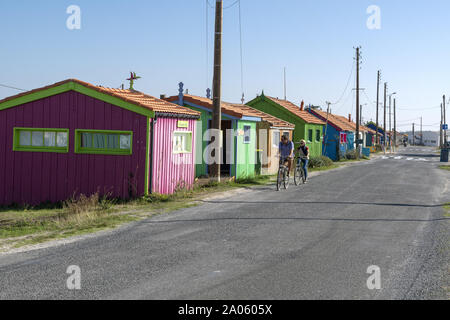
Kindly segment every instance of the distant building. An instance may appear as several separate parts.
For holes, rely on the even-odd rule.
[[[440,134],[439,132],[429,131],[424,131],[423,134],[423,139],[421,136],[420,131],[416,132],[415,133],[415,139],[414,141],[413,135],[411,131],[404,133],[408,135],[408,143],[412,145],[422,145],[427,146],[434,147],[438,147],[440,143]]]

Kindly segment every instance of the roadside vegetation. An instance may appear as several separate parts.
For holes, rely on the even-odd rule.
[[[443,165],[438,168],[445,170],[450,171],[450,165]]]
[[[444,207],[444,211],[445,211],[444,213],[445,217],[450,217],[450,203],[447,203]]]
[[[125,223],[135,221],[155,215],[161,214],[180,209],[198,205],[198,200],[216,193],[244,187],[263,185],[270,183],[273,177],[269,176],[258,176],[226,181],[220,183],[208,181],[203,183],[197,180],[193,188],[189,189],[182,187],[178,188],[173,195],[152,194],[141,198],[125,201],[111,198],[107,196],[101,197],[97,194],[87,197],[83,195],[57,204],[44,204],[36,207],[24,206],[13,206],[5,208],[0,208],[0,252],[23,246],[90,233],[102,230],[115,228]]]
[[[174,194],[170,195],[153,194],[133,200],[125,201],[95,194],[89,197],[82,195],[57,204],[44,204],[35,207],[25,206],[13,206],[5,208],[0,208],[0,252],[28,245],[38,244],[43,242],[96,232],[102,230],[112,229],[129,222],[137,221],[148,217],[198,205],[205,198],[221,192],[244,188],[267,185],[275,182],[276,176],[266,176],[262,175],[243,178],[237,180],[229,179],[219,183],[204,179],[196,180],[194,188],[186,188],[183,184],[179,186]],[[309,167],[310,172],[330,170],[339,167],[339,164],[324,156],[310,158]]]

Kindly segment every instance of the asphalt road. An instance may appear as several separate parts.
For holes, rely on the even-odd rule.
[[[431,149],[411,147],[403,150],[393,158],[387,157],[359,163],[313,177],[307,185],[300,187],[291,187],[288,191],[276,192],[273,185],[228,198],[207,202],[202,205],[136,223],[108,234],[62,246],[23,253],[0,256],[0,299],[357,299],[448,299],[449,273],[449,218],[445,218],[442,204],[450,201],[450,173],[437,168],[440,162]],[[78,265],[81,269],[81,290],[68,290],[66,268],[71,265]],[[372,265],[380,267],[381,290],[369,290],[366,283],[369,276],[367,269]]]

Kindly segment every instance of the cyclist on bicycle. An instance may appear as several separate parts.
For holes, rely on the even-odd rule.
[[[289,177],[291,171],[294,153],[294,144],[291,140],[290,142],[288,135],[283,135],[281,141],[279,145],[280,164],[283,164],[287,166],[289,171],[288,170],[288,175]]]
[[[301,164],[305,175],[305,182],[309,181],[308,180],[308,165],[310,153],[309,151],[309,147],[307,145],[306,147],[306,142],[305,140],[301,140],[300,142],[300,146],[297,150],[299,154],[299,163],[301,160]]]

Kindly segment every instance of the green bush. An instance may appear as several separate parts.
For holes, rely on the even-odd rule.
[[[333,161],[329,158],[325,156],[320,156],[316,157],[312,157],[310,158],[308,167],[312,169],[317,168],[333,166]]]

